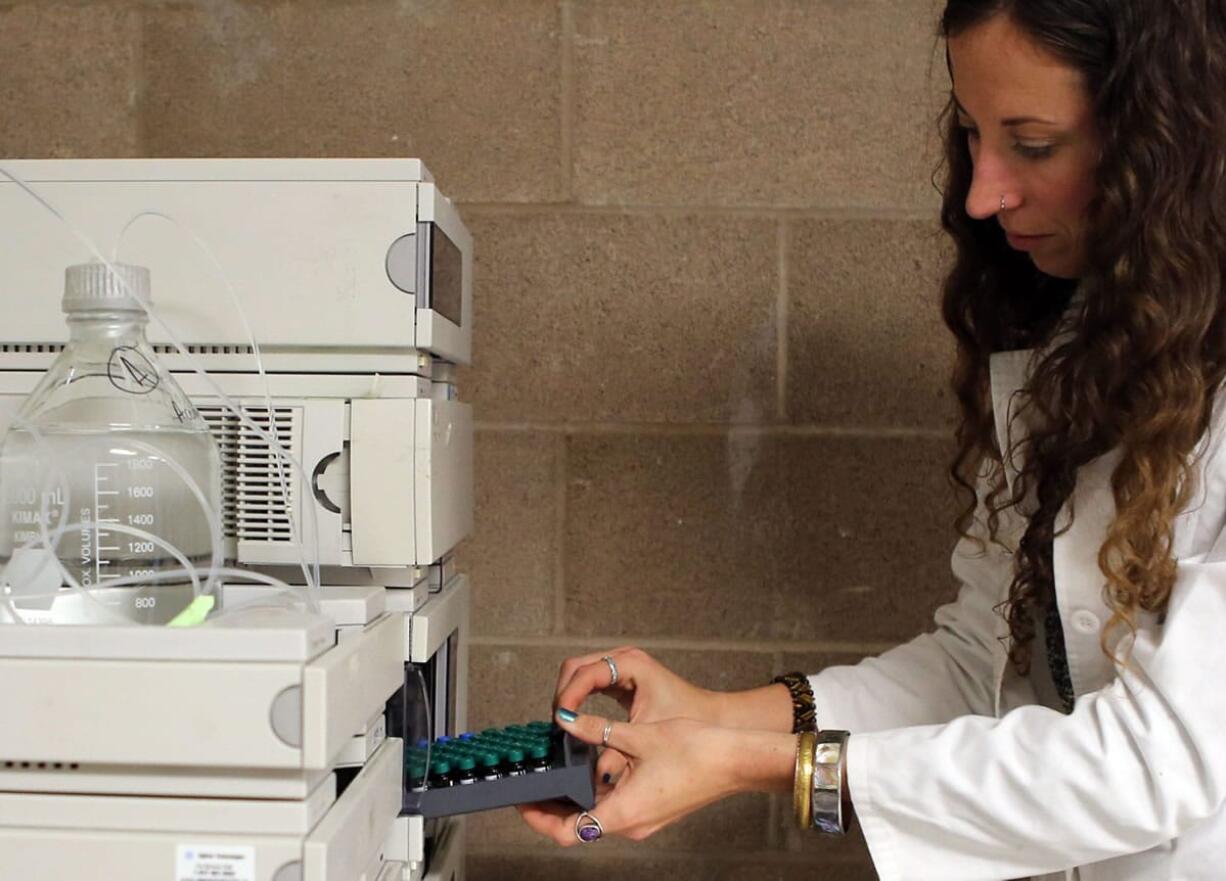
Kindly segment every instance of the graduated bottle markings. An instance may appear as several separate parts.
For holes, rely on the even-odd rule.
[[[106,614],[75,594],[57,592],[66,579],[43,558],[43,520],[52,539],[58,522],[82,524],[65,532],[54,548],[55,556],[68,574],[111,612],[141,623],[165,623],[194,599],[191,579],[181,575],[138,586],[110,587],[121,578],[152,576],[183,569],[183,563],[168,548],[177,549],[192,566],[207,568],[213,551],[209,521],[196,495],[167,460],[177,463],[208,498],[212,463],[211,438],[195,430],[123,431],[97,432],[47,429],[36,439],[29,431],[14,430],[6,442],[0,472],[6,541],[0,541],[0,559],[7,563],[15,550],[22,570],[40,561],[47,571],[12,587],[12,596],[29,620],[95,620],[105,624]],[[133,534],[122,526],[149,533],[153,538]],[[54,605],[60,613],[48,618]]]

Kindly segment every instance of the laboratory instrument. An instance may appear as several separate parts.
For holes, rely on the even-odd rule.
[[[63,217],[76,235],[18,184],[0,176],[0,267],[0,433],[17,424],[16,413],[67,345],[58,300],[65,268],[102,258],[148,269],[154,295],[145,338],[161,370],[176,382],[220,450],[222,559],[219,610],[195,627],[11,622],[0,630],[0,881],[87,877],[147,881],[463,881],[463,818],[404,815],[404,744],[462,733],[467,727],[469,583],[454,567],[453,550],[472,527],[472,413],[456,394],[455,367],[471,360],[473,242],[459,215],[418,160],[17,160],[0,164]]]

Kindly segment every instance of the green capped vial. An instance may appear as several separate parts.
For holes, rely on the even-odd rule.
[[[478,761],[480,766],[479,773],[481,780],[486,781],[498,780],[502,775],[498,769],[500,759],[500,755],[496,752],[487,751],[480,755]]]
[[[457,768],[452,777],[457,785],[466,785],[475,784],[478,778],[475,770],[476,764],[472,758],[467,756],[459,759]]]
[[[451,775],[451,765],[446,759],[436,759],[431,763],[429,780],[428,785],[430,789],[448,788],[454,785]]]
[[[517,748],[513,748],[507,751],[505,760],[506,776],[524,776],[527,772],[524,761],[524,755],[523,751]]]
[[[539,773],[545,772],[549,770],[551,765],[550,760],[548,746],[539,744],[532,746],[528,753],[528,766],[532,772]]]

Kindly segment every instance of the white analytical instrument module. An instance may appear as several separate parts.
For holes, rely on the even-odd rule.
[[[473,241],[458,215],[417,160],[37,160],[0,163],[50,204],[109,258],[150,268],[155,294],[148,338],[208,423],[222,450],[226,560],[298,585],[319,557],[318,611],[260,604],[261,585],[229,583],[222,590],[223,617],[192,628],[0,624],[0,881],[107,879],[118,881],[463,881],[462,820],[401,816],[404,740],[459,733],[466,727],[468,585],[449,557],[473,523],[471,407],[457,400],[453,369],[471,358]],[[58,302],[65,268],[98,256],[17,184],[0,177],[0,434],[63,344],[64,325]],[[301,462],[309,481],[286,470],[281,482],[273,449],[224,406],[198,368]],[[257,341],[265,374],[258,373],[251,339]],[[172,334],[189,349],[186,358],[170,343]]]

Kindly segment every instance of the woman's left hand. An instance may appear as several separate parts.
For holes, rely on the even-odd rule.
[[[792,784],[796,737],[776,732],[721,728],[686,719],[672,719],[653,723],[613,722],[608,745],[628,757],[627,766],[613,783],[597,782],[597,805],[588,813],[597,816],[605,834],[640,840],[721,798],[743,791],[788,791]],[[530,827],[565,847],[579,843],[575,827],[581,813],[555,801],[517,806]],[[558,725],[588,744],[600,745],[607,718],[583,713],[572,723],[558,715]]]

